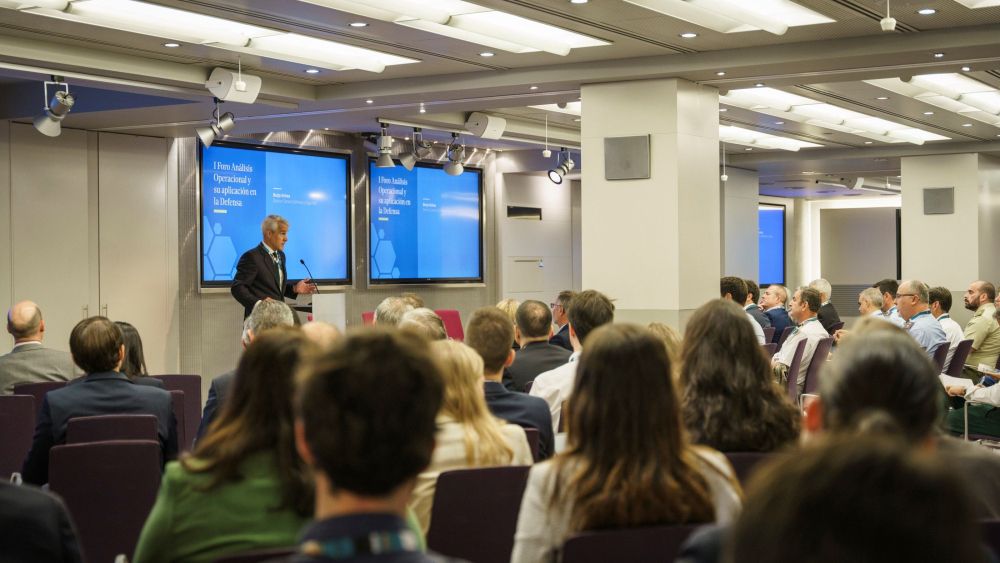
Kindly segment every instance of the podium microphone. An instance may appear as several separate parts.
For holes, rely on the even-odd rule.
[[[298,261],[303,265],[306,270],[308,275],[309,275],[309,278],[313,284],[315,287],[315,282],[312,282],[314,278],[314,277],[305,262],[303,258]],[[318,286],[317,288],[317,293],[318,291]]]

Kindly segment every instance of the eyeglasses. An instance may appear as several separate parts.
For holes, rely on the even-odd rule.
[[[560,306],[560,304],[558,303],[550,303],[550,308],[555,309],[555,308]]]
[[[897,294],[896,297],[897,299],[901,297],[918,297],[918,295],[916,294]]]

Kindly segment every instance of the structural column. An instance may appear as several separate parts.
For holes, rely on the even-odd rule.
[[[643,323],[655,320],[681,327],[689,314],[709,299],[718,298],[721,257],[718,116],[718,90],[677,79],[654,80],[585,85],[581,89],[584,112],[582,123],[582,288],[600,290],[616,300],[617,320]],[[649,137],[649,179],[610,180],[605,174],[617,165],[640,157],[636,150],[622,155],[604,151],[609,139],[634,136]]]

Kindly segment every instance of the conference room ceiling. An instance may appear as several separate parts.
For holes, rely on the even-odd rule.
[[[263,78],[264,84],[257,104],[224,104],[238,116],[236,134],[246,135],[285,130],[374,131],[377,118],[459,129],[467,111],[485,111],[505,117],[520,140],[489,143],[490,148],[524,149],[533,146],[523,140],[544,140],[547,114],[551,144],[577,145],[582,116],[545,112],[528,106],[577,101],[581,83],[678,77],[721,89],[722,95],[758,84],[947,138],[917,145],[884,141],[723,103],[719,123],[822,145],[794,152],[725,144],[731,165],[760,170],[763,190],[819,174],[854,176],[861,172],[898,176],[900,156],[965,151],[1000,153],[1000,127],[875,86],[869,81],[956,72],[1000,89],[1000,7],[969,9],[957,0],[896,0],[891,4],[897,31],[887,34],[878,28],[886,6],[884,0],[796,0],[798,4],[836,22],[790,27],[782,36],[762,31],[720,33],[619,0],[594,0],[582,5],[563,0],[473,0],[478,5],[568,30],[608,44],[573,49],[566,56],[545,52],[513,53],[303,1],[245,0],[156,0],[153,4],[346,44],[419,61],[388,66],[381,73],[353,70],[306,73],[307,64],[189,42],[172,49],[163,45],[170,39],[0,8],[0,118],[25,120],[38,111],[41,92],[24,95],[50,74],[63,75],[73,85],[144,96],[147,105],[106,103],[100,111],[87,111],[88,98],[81,96],[65,127],[168,136],[189,136],[210,117],[213,102],[203,83],[213,67],[237,68]],[[921,9],[934,9],[934,15],[918,15]],[[357,29],[348,24],[361,21],[369,25]]]

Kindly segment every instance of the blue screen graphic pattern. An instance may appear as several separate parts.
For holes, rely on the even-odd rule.
[[[758,223],[759,227],[759,280],[762,287],[771,284],[785,285],[785,208],[781,206],[761,206],[759,209]]]

